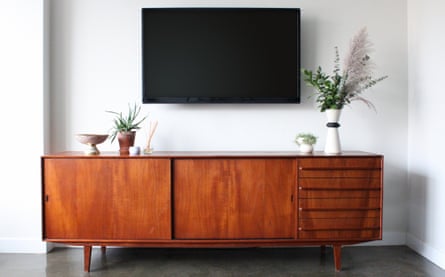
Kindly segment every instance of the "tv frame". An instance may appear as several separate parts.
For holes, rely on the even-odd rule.
[[[301,100],[301,82],[300,78],[301,60],[301,8],[263,8],[251,7],[253,8],[239,7],[186,7],[164,8],[150,7],[150,8],[141,8],[141,15],[142,31],[141,36],[142,46],[141,50],[142,54],[142,104],[180,104],[184,103],[197,104],[220,104],[228,103],[235,104],[252,104],[256,103],[263,104],[299,104]],[[296,86],[295,97],[215,97],[148,97],[149,93],[147,91],[147,81],[145,77],[145,63],[144,46],[145,42],[144,37],[144,10],[292,10],[296,12],[297,25],[296,44],[296,66],[295,70],[296,82]]]

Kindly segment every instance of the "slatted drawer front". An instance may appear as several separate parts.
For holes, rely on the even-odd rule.
[[[382,160],[378,158],[353,158],[325,159],[316,159],[304,160],[299,163],[298,178],[298,238],[303,239],[363,240],[381,239],[382,179]]]
[[[299,239],[307,239],[309,240],[314,239],[318,240],[321,239],[325,239],[330,241],[337,240],[345,240],[352,241],[359,240],[363,241],[381,239],[381,234],[380,230],[376,229],[347,230],[336,230],[332,229],[331,231],[327,230],[319,231],[315,231],[311,230],[309,231],[305,230],[299,231]]]
[[[379,217],[371,218],[367,218],[331,218],[312,220],[314,219],[302,219],[301,222],[303,226],[304,224],[306,230],[329,230],[333,229],[344,230],[348,230],[353,229],[359,226],[367,228],[374,228],[379,225]]]

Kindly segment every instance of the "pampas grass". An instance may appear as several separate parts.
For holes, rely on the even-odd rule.
[[[343,90],[350,101],[358,100],[363,102],[371,108],[375,109],[375,106],[368,100],[361,95],[365,90],[375,85],[379,82],[387,78],[387,76],[383,76],[375,79],[372,77],[373,73],[374,65],[371,61],[369,54],[372,50],[372,43],[369,41],[368,36],[367,28],[363,27],[351,40],[349,52],[346,56],[344,63],[344,71],[343,75],[344,83]]]

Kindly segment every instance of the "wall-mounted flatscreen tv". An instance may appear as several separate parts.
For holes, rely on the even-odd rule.
[[[300,103],[300,10],[296,8],[142,8],[142,71],[143,103]]]

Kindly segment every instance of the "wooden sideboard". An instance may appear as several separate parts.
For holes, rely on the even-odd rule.
[[[341,270],[341,246],[351,244],[382,239],[383,156],[364,152],[345,152],[339,155],[327,155],[321,152],[309,155],[296,152],[158,152],[148,155],[133,156],[110,153],[88,156],[80,152],[64,152],[42,156],[42,169],[43,241],[84,246],[84,271],[90,271],[92,246],[161,247],[280,247],[312,245],[333,246],[335,269]]]

